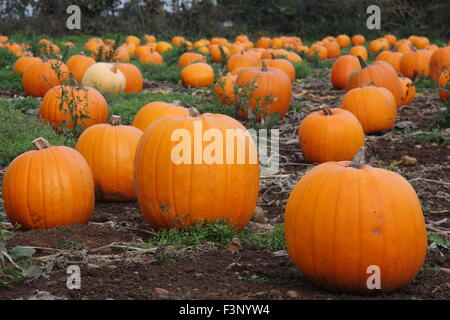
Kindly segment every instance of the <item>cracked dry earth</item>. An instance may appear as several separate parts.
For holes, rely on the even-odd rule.
[[[144,249],[135,245],[149,241],[154,235],[140,213],[136,202],[124,204],[97,203],[91,223],[87,226],[76,225],[48,230],[36,230],[30,231],[14,230],[14,237],[9,241],[8,246],[30,246],[36,248],[35,263],[40,266],[39,272],[33,275],[36,279],[0,287],[0,299],[139,299],[450,299],[450,261],[449,248],[430,242],[426,263],[413,283],[394,293],[366,297],[332,293],[322,289],[309,282],[295,269],[286,252],[260,248],[248,243],[240,243],[237,249],[219,248],[206,244],[200,247],[177,250],[170,247]],[[392,132],[367,137],[368,157],[370,164],[396,170],[412,183],[422,202],[428,230],[450,240],[450,146],[447,140],[439,144],[414,138],[430,134],[426,128],[433,122],[442,110],[434,92],[418,93],[416,101],[411,105],[400,110],[398,123]],[[270,231],[275,223],[283,223],[284,209],[290,192],[297,182],[312,166],[304,162],[297,138],[297,126],[307,114],[325,104],[330,107],[339,107],[344,92],[332,89],[328,78],[316,79],[311,78],[295,84],[294,99],[302,103],[300,111],[292,111],[279,123],[280,135],[281,170],[276,176],[262,177],[259,205],[264,213],[248,226],[260,232]],[[82,278],[82,290],[67,290],[67,266],[80,265]],[[72,241],[81,245],[66,250],[60,249],[61,244]],[[166,261],[161,261],[160,256],[172,257]]]

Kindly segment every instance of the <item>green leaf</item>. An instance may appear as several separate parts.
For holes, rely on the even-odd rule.
[[[450,248],[450,241],[441,237],[438,235],[434,233],[430,233],[429,237],[429,241],[438,245],[442,246],[446,248]]]
[[[33,256],[36,252],[36,250],[35,249],[19,246],[17,246],[11,249],[10,248],[10,252],[11,258],[15,260],[21,258],[29,257]]]

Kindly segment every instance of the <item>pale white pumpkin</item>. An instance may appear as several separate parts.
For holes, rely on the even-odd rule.
[[[115,66],[113,64],[100,62],[94,64],[87,69],[83,77],[82,81],[83,85],[93,87],[101,91],[107,92],[113,94],[117,94],[122,93],[126,85],[126,79],[122,72]]]

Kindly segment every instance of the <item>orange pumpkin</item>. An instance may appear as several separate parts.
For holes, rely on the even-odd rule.
[[[136,115],[132,125],[140,130],[144,131],[154,123],[162,118],[169,116],[176,115],[188,115],[188,109],[172,104],[167,103],[163,102],[153,102],[146,105],[139,110]]]
[[[351,44],[351,40],[349,36],[345,35],[338,35],[336,40],[341,48],[346,48]]]
[[[396,72],[400,72],[400,61],[403,55],[402,53],[398,52],[394,52],[385,50],[385,51],[380,52],[376,58],[377,61],[380,60],[384,61],[388,63],[394,68]]]
[[[430,51],[422,49],[423,50],[412,51],[406,52],[402,57],[400,61],[400,70],[402,74],[412,79],[415,75],[419,77],[424,77],[422,78],[428,77],[429,73],[430,65],[430,60],[433,53]]]
[[[96,63],[96,62],[93,58],[82,55],[74,55],[69,58],[67,62],[67,66],[69,70],[73,75],[75,79],[78,83],[81,83],[83,78],[84,74],[89,67]]]
[[[290,106],[292,98],[292,84],[287,75],[282,71],[272,67],[267,67],[264,62],[261,68],[257,67],[253,68],[245,68],[240,72],[236,81],[236,85],[242,88],[244,94],[247,91],[250,97],[248,105],[255,115],[257,120],[261,121],[261,111],[264,118],[276,112],[283,118]],[[248,118],[248,110],[241,110],[241,114],[244,119]]]
[[[384,61],[376,61],[368,66],[367,66],[362,58],[358,57],[361,65],[361,69],[354,71],[348,78],[346,86],[346,91],[348,91],[355,88],[359,88],[363,83],[368,84],[373,83],[375,86],[387,88],[393,94],[398,107],[402,106],[401,97],[402,93],[400,83],[397,74],[394,69],[391,65]]]
[[[325,41],[323,46],[327,49],[327,58],[338,58],[340,55],[340,48],[339,44],[335,41]]]
[[[182,228],[197,222],[224,220],[240,229],[247,225],[255,209],[259,187],[259,166],[256,146],[246,128],[233,118],[218,114],[200,114],[191,108],[190,115],[165,117],[153,125],[144,133],[137,148],[135,165],[136,173],[137,198],[142,212],[152,228]],[[221,138],[225,147],[233,143],[233,147],[226,150],[234,150],[234,155],[229,151],[219,152],[202,138],[208,135],[212,128],[217,137]],[[210,159],[213,152],[215,159]],[[200,152],[202,159],[197,158]],[[234,143],[237,138],[238,144]]]
[[[94,206],[94,184],[92,172],[84,159],[78,152],[71,148],[63,146],[57,146],[51,147],[45,139],[39,138],[32,143],[38,150],[27,152],[19,156],[11,162],[6,171],[3,182],[2,189],[3,206],[8,219],[13,223],[17,223],[27,229],[40,229],[71,225],[75,223],[86,224],[90,219]]]
[[[227,66],[227,72],[231,72],[235,69],[241,67],[256,67],[258,64],[258,62],[253,55],[247,53],[241,52],[241,53],[233,55],[228,59]]]
[[[157,44],[155,49],[158,53],[162,54],[173,49],[173,47],[170,43],[162,41]]]
[[[439,87],[445,88],[448,84],[448,82],[450,79],[450,69],[445,69],[447,70],[444,70],[439,78],[438,83]],[[449,92],[446,90],[440,89],[438,92],[439,95],[441,99],[445,101],[448,100]]]
[[[40,116],[43,121],[50,124],[55,130],[60,131],[63,121],[69,130],[74,127],[73,121],[85,128],[100,123],[106,122],[108,115],[108,106],[106,101],[100,92],[93,88],[89,87],[80,87],[58,86],[49,90],[41,101],[40,112]],[[76,110],[70,110],[71,102],[76,104]]]
[[[314,57],[317,56],[322,60],[323,60],[327,59],[328,55],[328,50],[322,45],[321,45],[315,44],[317,45],[312,45],[308,51],[307,55],[310,57]]]
[[[265,59],[261,61],[267,65],[265,66],[276,68],[284,72],[289,78],[291,82],[294,82],[296,77],[296,73],[294,65],[289,60],[283,59],[276,59],[272,58],[274,59]],[[262,63],[258,65],[262,66]]]
[[[352,162],[330,162],[319,165],[307,173],[298,183],[291,193],[286,207],[285,224],[285,233],[287,248],[292,259],[303,275],[317,284],[330,290],[365,294],[390,291],[403,287],[412,281],[424,262],[427,249],[427,232],[419,199],[409,182],[397,173],[384,169],[374,168],[365,164],[362,151],[355,158]],[[370,290],[368,279],[374,271],[373,267],[378,267],[381,274],[381,288],[377,290]]]
[[[352,73],[360,68],[360,64],[357,58],[353,56],[349,55],[345,55],[338,58],[334,63],[331,70],[331,81],[334,88],[343,89],[345,88],[347,80],[351,73]]]
[[[26,68],[33,63],[37,61],[42,61],[40,58],[31,56],[25,56],[25,55],[21,57],[15,63],[13,71],[16,73],[23,73]]]
[[[229,74],[228,75],[223,77],[218,81],[217,81],[215,86],[214,88],[216,96],[220,99],[226,104],[229,105],[235,102],[235,84],[237,79],[237,75]]]
[[[139,92],[141,92],[143,88],[143,78],[142,74],[140,70],[136,65],[129,63],[115,63],[115,64],[125,77],[126,81],[126,86],[125,84],[124,92],[134,93]]]
[[[141,45],[137,47],[136,48],[134,54],[135,56],[140,57],[144,54],[150,52],[150,47],[145,45]]]
[[[363,46],[355,46],[350,49],[349,54],[350,55],[357,57],[359,56],[365,61],[369,60],[368,59],[368,54],[367,49]]]
[[[136,46],[139,46],[140,44],[140,39],[138,37],[130,35],[131,36],[127,36],[126,41],[127,43],[131,43]]]
[[[257,48],[261,48],[268,49],[270,46],[271,38],[266,37],[262,37],[257,41],[256,46]]]
[[[365,43],[365,37],[361,35],[357,34],[359,35],[354,35],[351,39],[353,47],[354,46],[363,46]]]
[[[385,131],[392,129],[396,121],[397,113],[397,109],[395,99],[390,91],[382,87],[366,86],[365,87],[357,88],[348,91],[345,95],[342,102],[342,108],[351,112],[358,118],[364,130],[367,134]]]
[[[134,162],[137,145],[143,133],[142,131],[132,126],[127,126],[121,125],[121,120],[120,116],[112,116],[110,124],[100,124],[92,126],[83,132],[77,143],[76,148],[83,156],[92,170],[94,178],[95,192],[96,200],[101,201],[112,201],[121,202],[134,201],[136,198],[134,179]]]
[[[430,61],[430,72],[429,74],[431,79],[438,81],[439,78],[443,71],[448,67],[450,67],[450,46],[446,46],[448,47],[441,48],[435,51],[432,55]]]
[[[145,64],[149,64],[160,65],[164,63],[164,60],[162,56],[157,52],[152,50],[151,48],[150,52],[145,53],[141,55],[140,60],[141,63]]]
[[[410,105],[414,100],[416,92],[416,88],[414,84],[415,79],[411,80],[410,78],[402,76],[399,76],[399,80],[401,85],[402,93],[401,99],[402,103],[402,105]]]
[[[387,42],[391,45],[394,45],[397,41],[397,40],[396,36],[395,36],[391,34],[388,34],[383,37],[389,41]]]
[[[65,64],[57,60],[51,59],[53,60],[41,60],[35,61],[28,66],[24,71],[22,79],[22,85],[26,93],[32,96],[37,97],[43,97],[49,89],[60,84],[61,84],[57,74],[53,68],[57,68],[61,75],[61,80],[68,79],[69,70]]]
[[[369,44],[369,49],[372,53],[376,53],[384,49],[384,46],[383,42],[378,39],[376,40],[372,40]]]
[[[180,76],[184,87],[206,87],[211,86],[214,82],[214,72],[213,68],[209,65],[205,63],[194,63],[189,65],[182,70]]]
[[[213,45],[209,47],[209,49],[211,54],[211,58],[213,62],[218,63],[222,62],[222,61],[227,59],[229,57],[230,53],[229,49],[227,47],[223,46],[215,45]]]
[[[365,143],[365,137],[363,129],[359,121],[351,112],[339,108],[331,109],[324,107],[321,111],[317,111],[310,114],[302,121],[298,130],[298,134],[301,147],[305,161],[312,163],[321,163],[331,161],[336,161],[351,160]]]
[[[203,55],[198,53],[186,52],[180,56],[178,63],[179,68],[183,68],[193,63],[198,62],[206,63],[206,61]]]

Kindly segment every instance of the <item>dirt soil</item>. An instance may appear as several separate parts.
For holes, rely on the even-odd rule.
[[[439,245],[430,245],[427,259],[422,271],[410,285],[393,293],[367,297],[328,292],[311,283],[298,272],[286,252],[259,248],[245,242],[237,253],[207,244],[199,247],[176,250],[170,247],[146,249],[136,245],[145,243],[155,235],[143,218],[136,202],[122,204],[98,203],[90,224],[86,226],[76,225],[49,230],[13,231],[15,235],[9,242],[9,246],[29,246],[38,248],[35,257],[45,271],[35,279],[0,287],[0,299],[26,299],[45,291],[51,298],[76,299],[331,299],[450,299],[450,258],[449,249]],[[449,239],[450,227],[450,147],[448,143],[438,143],[410,138],[428,133],[428,129],[441,111],[435,93],[420,95],[413,104],[400,110],[398,123],[393,131],[367,137],[368,159],[372,165],[393,169],[409,180],[417,191],[423,206],[428,229]],[[326,79],[310,79],[295,84],[294,99],[302,102],[303,108],[298,112],[291,112],[279,123],[280,134],[281,170],[276,176],[262,177],[259,205],[265,212],[265,218],[259,226],[282,223],[286,201],[294,185],[313,165],[304,162],[296,134],[298,125],[307,114],[325,104],[330,107],[339,107],[343,92],[331,89],[330,80]],[[80,265],[82,281],[81,290],[70,290],[65,286],[68,275],[66,271],[69,265]],[[148,82],[146,87],[155,88],[156,84]]]

